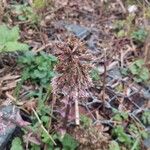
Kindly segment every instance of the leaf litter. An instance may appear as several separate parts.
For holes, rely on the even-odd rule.
[[[49,6],[42,10],[33,10],[40,13],[42,19],[34,24],[31,20],[19,20],[10,8],[13,3],[7,3],[6,10],[8,13],[4,14],[2,21],[7,24],[12,25],[19,25],[21,37],[21,41],[28,44],[33,52],[38,54],[43,50],[45,53],[55,55],[58,59],[58,64],[54,67],[58,74],[51,80],[51,93],[44,87],[40,87],[39,85],[28,80],[20,85],[22,69],[17,64],[17,59],[23,53],[19,52],[4,54],[0,54],[0,95],[1,105],[5,105],[5,101],[9,101],[19,107],[23,113],[23,117],[27,119],[28,121],[42,130],[36,135],[33,127],[29,129],[24,136],[29,139],[25,140],[27,150],[33,143],[38,145],[45,150],[50,146],[39,134],[53,135],[54,131],[60,133],[64,136],[67,132],[78,141],[79,145],[77,149],[90,149],[88,150],[98,149],[107,150],[112,149],[111,144],[119,149],[139,149],[143,150],[148,148],[143,142],[142,134],[148,130],[149,123],[147,125],[142,121],[141,117],[144,112],[149,110],[149,84],[148,69],[144,78],[144,71],[139,69],[145,67],[143,61],[138,68],[128,68],[130,64],[134,64],[139,59],[144,58],[144,46],[148,52],[148,44],[144,41],[146,35],[140,30],[136,30],[132,29],[128,26],[113,28],[114,21],[127,20],[127,24],[137,27],[142,26],[145,19],[142,13],[136,14],[138,10],[134,11],[127,7],[129,4],[123,1],[100,1],[95,0],[91,1],[88,0],[66,1],[61,2],[57,1],[51,1]],[[93,81],[89,71],[93,68],[97,68],[100,78],[98,81]],[[92,123],[85,129],[84,122],[81,118],[82,114],[92,120]],[[129,131],[129,127],[132,123],[137,127],[133,131]],[[40,120],[43,116],[48,117],[48,123]],[[141,8],[141,3],[137,2],[137,8]],[[32,121],[31,117],[36,117],[39,122],[35,122],[35,118]],[[62,146],[60,138],[57,146]],[[18,97],[14,94],[18,88]],[[146,56],[144,61],[148,62],[148,56]],[[145,6],[148,1],[142,1]],[[139,79],[139,72],[143,72]],[[139,142],[134,140],[138,137]],[[132,36],[127,34],[133,32]],[[130,144],[128,139],[132,139]],[[137,134],[133,133],[138,130]],[[124,129],[120,128],[120,124]],[[18,2],[19,6],[22,3]],[[30,6],[32,2],[28,4]]]

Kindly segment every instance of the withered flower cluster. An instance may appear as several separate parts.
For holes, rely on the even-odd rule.
[[[53,92],[53,94],[57,95],[62,94],[63,96],[64,97],[56,100],[62,103],[62,107],[59,108],[59,111],[63,117],[71,118],[70,113],[74,108],[74,113],[72,113],[76,115],[74,117],[76,124],[79,124],[79,101],[83,100],[84,98],[88,97],[88,90],[92,85],[92,81],[89,74],[89,66],[88,62],[91,58],[91,57],[88,53],[86,48],[83,42],[82,42],[78,39],[74,37],[70,37],[72,38],[68,38],[66,42],[62,44],[57,44],[55,48],[55,54],[58,58],[59,62],[57,66],[56,67],[56,71],[58,72],[58,76],[55,77],[52,82]],[[69,109],[70,109],[72,110],[68,110]]]

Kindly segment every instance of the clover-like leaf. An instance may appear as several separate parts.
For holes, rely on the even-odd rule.
[[[111,142],[109,146],[109,150],[120,150],[119,144],[115,141],[111,141]]]
[[[4,24],[2,25],[0,25],[0,46],[1,44],[0,48],[0,52],[8,52],[19,51],[28,50],[29,48],[30,47],[26,44],[21,43],[18,41],[20,37],[19,34],[19,28],[16,26],[10,29]]]
[[[20,138],[19,137],[15,137],[17,138],[13,139],[11,149],[9,150],[23,150],[22,142]]]

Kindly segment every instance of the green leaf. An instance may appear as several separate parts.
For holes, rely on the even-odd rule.
[[[131,36],[135,41],[140,42],[144,42],[144,41],[146,38],[148,34],[144,29],[140,29],[136,31],[134,31],[131,35]]]
[[[117,115],[113,116],[113,120],[118,121],[122,121],[123,119],[120,114],[115,114]]]
[[[24,5],[12,5],[11,8],[15,14],[16,13],[18,15],[20,15],[22,13],[21,9],[22,11],[22,6]]]
[[[0,52],[2,52],[5,46],[4,45],[0,45]]]
[[[142,80],[144,81],[148,80],[150,76],[148,68],[144,68],[146,67],[142,68],[142,69],[139,75]]]
[[[45,123],[49,122],[50,118],[49,116],[43,116],[42,115],[41,120]]]
[[[17,138],[13,139],[12,143],[11,148],[10,150],[23,150],[22,142],[20,138],[19,137],[15,137]]]
[[[65,135],[62,141],[63,146],[63,150],[75,150],[76,147],[77,149],[78,144],[74,138],[68,134],[65,134]]]
[[[48,135],[44,130],[42,133],[42,140],[44,143],[48,143],[51,142],[51,141]]]
[[[16,14],[18,17],[17,16],[18,20],[24,21],[25,20],[30,21],[30,23],[37,23],[39,20],[39,15],[36,13],[35,12],[33,8],[29,6],[28,6],[25,4],[21,4],[17,5],[18,4],[12,6],[12,12]]]
[[[135,134],[138,135],[139,134],[139,130],[138,129],[134,124],[130,124],[129,126],[129,130],[130,132]]]
[[[128,119],[128,113],[126,112],[121,112],[121,115],[123,119]]]
[[[143,123],[146,125],[150,125],[150,111],[144,111],[141,118]]]
[[[150,78],[150,74],[149,69],[144,66],[144,60],[140,59],[138,60],[136,60],[136,61],[132,63],[133,64],[129,66],[129,71],[135,76],[133,77],[134,81],[135,81],[139,83],[140,82],[146,81]]]
[[[33,63],[34,59],[34,54],[32,52],[28,51],[23,53],[25,54],[24,55],[19,57],[18,61],[19,63],[29,65]]]
[[[5,49],[4,50],[8,52],[17,51],[26,51],[30,48],[29,47],[27,44],[23,44],[16,41],[17,42],[7,42],[5,45]]]
[[[33,7],[36,9],[43,9],[46,5],[46,0],[33,0]]]
[[[19,28],[16,26],[11,29],[10,29],[4,24],[0,26],[0,43],[3,44],[10,41],[16,41],[20,38],[19,35]]]
[[[23,65],[25,69],[28,74],[28,79],[31,79],[31,81],[40,85],[46,89],[46,86],[44,86],[49,84],[51,80],[56,74],[53,70],[54,69],[54,65],[58,62],[52,62],[52,60],[50,58],[57,60],[58,59],[54,56],[50,56],[47,54],[43,52],[44,53],[35,54],[30,52],[26,52],[23,56],[20,57],[18,62]]]
[[[120,150],[119,144],[115,141],[111,141],[111,142],[109,146],[109,150]]]
[[[52,78],[57,74],[55,72],[51,71],[52,72],[48,72],[48,77]]]
[[[85,127],[86,128],[91,126],[92,122],[91,118],[90,118],[85,115],[81,115],[80,118],[81,122],[84,128]]]
[[[4,24],[2,25],[0,25],[0,46],[1,44],[0,48],[0,52],[11,52],[20,50],[20,51],[24,50],[28,50],[29,48],[30,47],[26,44],[25,44],[18,42],[19,38],[20,38],[19,33],[19,28],[16,26],[11,29],[10,29]]]
[[[127,33],[123,30],[120,30],[117,34],[118,37],[124,37],[126,34]]]
[[[142,79],[138,77],[134,77],[133,80],[138,83],[142,82]]]
[[[140,59],[138,60],[137,60],[133,63],[136,65],[140,68],[142,68],[144,64],[144,60]]]
[[[140,133],[142,137],[142,138],[147,139],[148,137],[148,132],[144,131],[141,131]]]
[[[132,150],[137,150],[138,146],[139,146],[139,140],[140,142],[139,138],[137,138],[134,143],[131,149]]]
[[[57,57],[53,56],[54,55],[49,55],[51,61],[53,62],[57,62]]]
[[[20,15],[19,14],[18,18],[20,21],[24,21],[28,19],[24,16]]]
[[[119,125],[115,127],[112,131],[113,136],[117,137],[118,141],[125,144],[130,145],[131,143],[131,139],[125,132],[123,126]]]
[[[97,68],[93,68],[95,69],[92,69],[90,73],[93,80],[96,81],[100,80],[100,74],[98,69]]]
[[[115,114],[113,117],[114,120],[119,121],[120,121],[128,119],[128,113],[126,112],[121,112],[116,109],[113,109],[113,111]]]
[[[128,68],[122,68],[121,71],[122,74],[124,75],[128,75]]]
[[[48,72],[43,72],[39,70],[35,69],[37,70],[34,70],[33,74],[34,76],[42,79],[42,78],[46,77],[47,73]]]
[[[40,146],[38,145],[32,144],[32,146],[31,150],[41,150]],[[17,150],[17,149],[16,148],[16,150]]]
[[[14,42],[18,40],[19,40],[20,36],[19,35],[19,27],[17,26],[13,27],[12,29],[8,30],[9,32],[9,36],[7,37],[8,39],[8,41],[14,41]]]
[[[130,66],[129,67],[130,72],[134,75],[138,74],[138,69],[136,65],[134,64],[133,64]]]

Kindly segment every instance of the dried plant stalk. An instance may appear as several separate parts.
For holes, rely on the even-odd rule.
[[[144,56],[144,60],[146,65],[149,66],[150,66],[150,34],[149,34],[146,40],[144,47],[144,54],[145,52]]]
[[[63,94],[63,98],[58,100],[62,103],[63,103],[63,107],[60,108],[64,118],[65,117],[66,119],[66,115],[69,115],[69,112],[65,114],[68,104],[70,106],[74,105],[75,113],[75,121],[78,126],[79,124],[79,108],[78,104],[82,97],[87,97],[88,93],[87,91],[92,85],[92,81],[89,75],[89,67],[86,63],[85,65],[85,60],[88,59],[89,61],[89,56],[83,43],[79,40],[73,37],[72,37],[68,39],[66,43],[56,45],[55,50],[56,50],[55,54],[58,58],[59,59],[59,63],[56,67],[56,71],[57,71],[59,75],[53,79],[52,83],[53,91],[54,94],[59,95],[60,93]]]
[[[0,23],[1,23],[4,13],[4,4],[2,0],[0,0]]]

